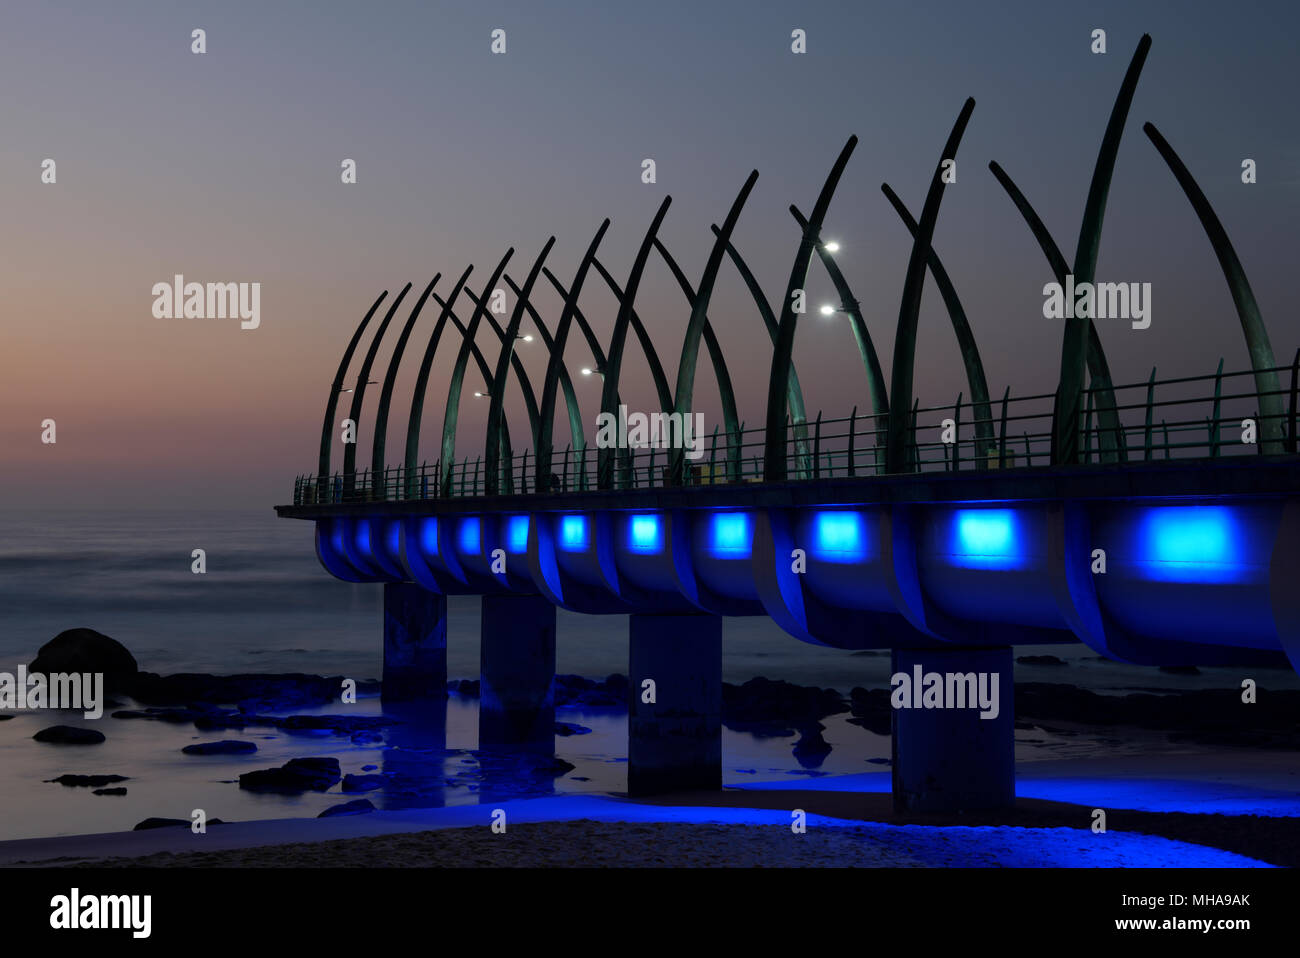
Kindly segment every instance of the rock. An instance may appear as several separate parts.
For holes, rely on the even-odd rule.
[[[147,830],[165,827],[174,827],[179,826],[188,827],[193,823],[188,819],[180,819],[152,817],[144,820],[135,825],[132,831]],[[216,818],[210,818],[206,820],[206,826],[224,824],[223,820]]]
[[[383,735],[377,731],[369,730],[361,730],[351,734],[351,742],[358,745],[377,744],[383,742]]]
[[[368,764],[361,767],[363,772],[368,772],[376,770],[379,766],[372,764]]]
[[[200,703],[238,706],[249,712],[264,711],[284,711],[303,706],[316,706],[338,701],[343,680],[342,676],[323,676],[298,673],[214,675],[203,673],[182,673],[166,676],[140,671],[123,690],[138,702],[148,705],[185,705],[197,709]],[[358,683],[358,691],[377,689],[376,683]]]
[[[1200,669],[1193,665],[1174,665],[1170,666],[1160,666],[1159,671],[1169,674],[1176,675],[1201,675]]]
[[[853,716],[847,720],[851,724],[858,725],[876,734],[888,736],[892,734],[892,711],[889,700],[890,692],[885,689],[873,689],[869,690],[856,686],[850,692],[850,710]]]
[[[164,827],[183,826],[187,827],[191,825],[191,821],[187,819],[176,819],[170,818],[150,817],[138,823],[134,826],[133,831],[148,830]]]
[[[122,690],[138,673],[138,664],[130,652],[119,642],[94,630],[83,628],[74,628],[60,633],[39,649],[37,655],[28,668],[29,672],[46,674],[55,673],[104,673],[105,689]]]
[[[237,740],[222,740],[214,742],[197,743],[183,747],[182,752],[186,754],[197,755],[212,755],[249,754],[258,751],[255,743]]]
[[[866,760],[869,764],[888,765],[892,764],[891,759],[880,757],[875,758],[870,758]]]
[[[575,675],[556,675],[554,683],[554,697],[556,707],[579,706],[590,708],[614,708],[623,709],[627,708],[628,681],[626,677],[620,674],[613,674],[602,680],[593,680]]]
[[[6,715],[0,715],[0,721],[5,721],[10,720],[14,718],[14,716],[5,714]]]
[[[567,736],[588,734],[592,732],[590,728],[572,723],[560,722],[555,722],[555,734],[561,736]]]
[[[794,756],[804,768],[818,768],[832,749],[831,745],[825,741],[822,732],[825,728],[820,722],[805,726],[800,730],[801,736],[794,746],[793,751]]]
[[[775,681],[759,677],[738,686],[724,683],[722,691],[722,722],[733,731],[745,731],[760,737],[786,737],[795,734],[795,729],[817,722],[830,715],[847,711],[848,705],[837,690],[805,687],[782,681]]]
[[[128,777],[114,774],[95,774],[89,775],[65,774],[56,778],[45,781],[59,784],[70,787],[84,786],[97,788],[128,780]]]
[[[41,730],[31,737],[37,741],[48,743],[84,745],[102,743],[107,739],[103,733],[96,730],[72,726],[58,725]]]
[[[366,792],[384,787],[384,776],[379,774],[369,775],[358,775],[349,773],[342,779],[342,791],[347,793]]]
[[[1044,666],[1067,666],[1068,662],[1053,655],[1025,655],[1016,658],[1016,662],[1020,664]]]
[[[375,811],[375,807],[368,799],[359,799],[352,801],[332,806],[319,813],[319,818],[352,815],[363,814]]]
[[[239,775],[239,787],[245,790],[286,794],[296,794],[306,791],[324,791],[338,783],[341,777],[340,765],[336,758],[313,757],[293,759],[280,768],[253,771]]]
[[[127,789],[124,787],[111,787],[105,788],[95,789],[92,794],[97,795],[122,796],[127,794]]]

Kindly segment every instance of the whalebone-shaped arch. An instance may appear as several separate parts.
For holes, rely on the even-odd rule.
[[[1205,195],[1183,162],[1154,125],[1148,122],[1142,128],[1171,170],[1194,209],[1218,259],[1233,298],[1253,368],[1260,414],[1265,424],[1261,428],[1260,452],[1264,454],[1280,454],[1285,451],[1284,426],[1286,419],[1274,355],[1263,318],[1244,270],[1224,228]]]
[[[601,416],[617,416],[618,385],[627,330],[630,325],[634,302],[655,236],[671,203],[671,196],[666,196],[657,211],[640,245],[624,291],[607,355],[607,361],[602,391]],[[597,489],[607,489],[613,487],[613,466],[616,449],[599,448],[597,452]]]
[[[936,250],[931,245],[928,261],[929,269],[947,309],[960,350],[975,413],[976,447],[976,467],[982,469],[986,464],[987,453],[993,446],[993,429],[991,408],[985,372],[975,339],[966,314],[950,277],[947,273]],[[918,226],[907,207],[888,184],[882,184],[882,190],[911,235],[915,238]]]
[[[575,310],[576,303],[597,249],[610,224],[608,217],[602,222],[583,257],[565,299],[555,334],[555,347],[552,351],[548,364],[540,410],[540,419],[536,449],[537,488],[543,492],[552,487],[550,470],[553,444],[553,417],[564,351]]]
[[[1138,80],[1151,45],[1151,36],[1143,34],[1124,77],[1107,125],[1090,185],[1076,250],[1073,273],[1076,285],[1093,282],[1106,203],[1120,143]],[[1062,348],[1057,413],[1053,426],[1058,463],[1075,463],[1079,459],[1078,428],[1088,342],[1089,317],[1075,317],[1066,319]],[[1125,456],[1120,432],[1119,454],[1122,460]]]
[[[850,136],[837,158],[820,191],[797,251],[785,293],[774,348],[767,395],[765,427],[764,478],[770,481],[783,480],[787,477],[787,429],[786,406],[790,375],[793,363],[793,346],[798,314],[794,310],[793,298],[795,291],[804,289],[813,250],[817,243],[824,218],[835,190],[857,142],[857,136]]]
[[[1101,431],[1101,447],[1103,462],[1118,454],[1126,458],[1123,430],[1120,426],[1108,363],[1095,324],[1089,318],[1088,328],[1087,364]],[[1064,288],[1069,270],[1067,262],[1038,214],[1011,178],[995,160],[988,167],[1011,198],[1039,245],[1057,282]]]
[[[349,416],[355,426],[359,423],[370,372],[387,329],[407,293],[411,288],[411,284],[407,283],[394,300],[373,337],[358,374],[358,380],[353,392]],[[343,472],[344,498],[350,498],[355,488],[357,442],[345,443]]]
[[[498,487],[499,479],[500,451],[499,442],[504,414],[504,396],[511,360],[515,362],[521,385],[529,399],[532,439],[536,449],[539,421],[531,386],[515,353],[514,346],[525,310],[526,301],[555,242],[555,237],[551,236],[544,245],[528,274],[521,292],[518,296],[508,325],[501,337],[501,347],[494,376],[490,379],[489,408],[485,443],[485,493],[496,494],[502,491]]]
[[[584,433],[579,402],[567,366],[562,363],[560,369],[560,385],[564,394],[569,421],[573,447],[580,452],[584,446]],[[503,279],[512,292],[525,303],[525,307],[539,333],[548,356],[553,354],[555,346],[554,339],[542,317],[519,286],[513,281],[509,274],[504,274]],[[537,442],[534,437],[534,450]]]
[[[840,299],[841,307],[849,317],[851,328],[867,378],[869,395],[878,431],[885,427],[889,410],[888,397],[884,382],[883,372],[860,305],[832,254],[817,236],[815,248]],[[809,227],[808,221],[793,204],[789,209],[801,229],[806,232]]]
[[[404,473],[407,485],[406,494],[409,499],[415,496],[415,483],[418,464],[418,450],[424,401],[433,360],[453,305],[464,287],[473,269],[471,264],[465,269],[445,301],[440,300],[441,312],[427,343],[418,372],[412,395],[404,453]]]
[[[734,388],[719,341],[711,324],[706,317],[703,329],[704,342],[709,352],[718,385],[725,433],[728,440],[728,477],[734,480],[739,480],[740,462],[740,427]],[[679,285],[692,311],[697,303],[697,294],[675,259],[660,240],[656,237],[655,246]]]
[[[334,379],[327,402],[322,431],[318,469],[319,482],[323,484],[329,481],[331,444],[334,425],[333,421],[337,408],[337,400],[344,387],[344,379],[348,366],[364,332],[373,316],[388,294],[386,289],[376,299],[354,332],[344,353]]]
[[[933,236],[944,192],[943,165],[945,161],[955,161],[957,150],[975,105],[974,98],[968,98],[963,105],[934,169],[918,226],[915,232],[904,283],[896,332],[891,375],[890,409],[896,413],[889,418],[885,453],[886,471],[892,473],[907,471],[908,435],[912,424],[903,412],[913,408],[913,381],[915,369],[915,349],[920,307]]]
[[[680,356],[674,400],[674,412],[682,417],[684,436],[686,417],[692,413],[694,381],[700,346],[707,323],[707,311],[728,241],[734,230],[742,210],[758,178],[758,170],[752,170],[732,204],[720,232],[716,237],[696,292]],[[685,449],[684,443],[676,446],[671,453],[670,481],[679,484],[683,481]],[[725,388],[724,404],[730,391],[730,382],[724,382],[720,374],[719,381],[720,388]],[[738,425],[729,425],[729,449],[734,445],[730,440],[739,430]],[[734,395],[730,397],[732,408],[731,419],[735,422]]]
[[[376,412],[371,463],[372,475],[383,475],[386,468],[385,456],[386,438],[391,401],[400,364],[410,336],[426,302],[441,277],[441,273],[437,273],[423,291],[402,330],[391,356],[382,386],[380,399]]]

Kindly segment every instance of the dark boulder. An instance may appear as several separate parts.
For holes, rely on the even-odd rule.
[[[124,787],[110,787],[106,788],[101,788],[93,790],[93,795],[122,796],[127,795],[127,789]]]
[[[567,737],[567,736],[588,734],[592,732],[590,728],[572,723],[560,722],[554,722],[555,727],[554,731],[556,735]]]
[[[146,830],[167,827],[189,827],[193,823],[188,819],[181,819],[152,817],[144,820],[134,826],[133,831]],[[216,818],[210,818],[206,820],[206,825],[215,825],[224,824],[223,820]]]
[[[365,792],[382,788],[385,782],[383,775],[379,774],[359,775],[350,773],[344,776],[342,782],[342,792],[351,793]]]
[[[1026,655],[1017,657],[1016,662],[1020,664],[1044,666],[1065,666],[1069,663],[1055,655],[1045,654],[1043,655]]]
[[[37,655],[28,668],[29,672],[46,674],[55,673],[103,673],[106,689],[121,690],[139,673],[138,664],[130,652],[119,642],[92,629],[75,628],[62,632],[40,648]]]
[[[320,813],[318,818],[363,814],[375,811],[375,807],[368,799],[359,799],[349,802],[331,806]]]
[[[215,755],[248,754],[258,751],[255,743],[237,740],[223,740],[214,742],[196,743],[182,748],[183,753],[193,755]]]
[[[280,768],[253,771],[239,775],[239,788],[252,791],[286,794],[296,794],[306,791],[326,791],[341,779],[340,765],[336,758],[318,757],[293,759]]]
[[[103,733],[96,730],[73,726],[58,725],[41,730],[31,737],[37,741],[56,744],[71,744],[78,745],[99,744],[105,741],[106,737]]]
[[[113,774],[95,774],[89,775],[65,774],[53,779],[45,781],[71,787],[77,787],[81,786],[98,788],[120,782],[129,780],[129,777]]]

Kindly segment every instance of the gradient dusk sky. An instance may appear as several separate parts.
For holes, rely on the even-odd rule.
[[[1300,338],[1293,282],[1300,231],[1300,118],[1295,107],[1300,6],[1293,2],[755,2],[269,3],[7,3],[0,15],[0,88],[5,89],[0,171],[3,216],[0,432],[8,504],[266,507],[289,500],[293,475],[314,469],[322,410],[337,363],[356,324],[380,291],[415,284],[399,320],[436,271],[444,294],[470,262],[477,291],[507,246],[517,249],[509,273],[519,282],[549,235],[558,237],[548,265],[567,283],[601,219],[613,220],[599,256],[622,282],[662,196],[674,197],[660,236],[697,283],[718,224],[751,168],[761,173],[733,239],[778,307],[800,234],[786,207],[808,209],[848,135],[861,139],[825,221],[888,373],[910,238],[879,189],[887,181],[918,216],[929,176],[964,98],[977,99],[934,239],[967,309],[994,395],[1051,392],[1059,369],[1062,324],[1042,317],[1042,286],[1052,278],[1032,236],[987,167],[996,158],[1017,181],[1071,259],[1090,177],[1111,105],[1140,35],[1154,37],[1120,151],[1102,237],[1098,279],[1153,284],[1152,327],[1099,323],[1116,382],[1144,381],[1153,363],[1168,377],[1249,366],[1228,288],[1194,212],[1140,126],[1152,120],[1191,168],[1224,223],[1252,282],[1279,362],[1289,363]],[[845,321],[815,314],[833,290],[816,263],[795,353],[810,415],[867,408],[866,382]],[[725,262],[710,314],[727,353],[743,419],[761,422],[772,347],[734,267]],[[261,328],[242,331],[237,321],[154,319],[151,287],[180,273],[193,282],[261,282]],[[950,402],[965,385],[958,348],[932,281],[922,306],[916,391],[923,404]],[[672,379],[689,310],[663,263],[655,259],[637,301]],[[401,371],[388,447],[400,450],[414,369],[437,311],[427,308]],[[452,352],[443,349],[430,387],[423,452],[435,459]],[[457,453],[479,451],[485,410],[468,379]],[[625,398],[635,408],[655,408],[641,354],[629,346]],[[614,299],[589,283],[582,307],[602,337],[613,327]],[[712,370],[702,361],[695,396],[710,430],[719,417]],[[584,414],[593,432],[599,386],[578,379]],[[536,384],[544,374],[545,352],[538,341],[521,347]],[[376,387],[367,398],[359,458],[367,461]],[[592,362],[576,334],[568,354],[571,370]],[[522,405],[513,381],[508,409],[522,436]],[[507,30],[507,54],[489,53],[492,29]],[[340,183],[342,159],[357,160],[358,184]],[[1090,32],[1107,30],[1108,53],[1090,53]],[[1258,162],[1258,184],[1241,184],[1241,161]],[[58,444],[42,445],[40,423],[56,419]],[[808,53],[790,52],[792,29],[807,30]],[[538,308],[554,324],[559,299],[540,294]],[[207,53],[190,53],[192,29],[206,29]],[[57,161],[57,184],[40,183],[43,159]],[[657,184],[641,184],[644,157],[657,161]]]

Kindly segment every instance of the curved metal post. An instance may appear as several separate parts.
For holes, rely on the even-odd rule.
[[[396,297],[375,333],[358,374],[358,381],[354,389],[349,415],[354,424],[359,424],[364,397],[370,371],[387,328],[405,296],[412,286],[409,282]],[[355,491],[356,453],[358,442],[345,443],[343,472],[344,494],[345,500],[350,499]]]
[[[576,303],[597,248],[611,222],[606,218],[598,229],[581,262],[565,301],[555,335],[555,348],[552,352],[548,365],[540,411],[539,436],[535,457],[537,476],[535,487],[540,493],[551,489],[551,467],[553,420],[559,377],[559,371],[563,364],[563,355],[573,317]]]
[[[890,408],[896,411],[905,410],[913,405],[913,380],[915,361],[915,345],[921,298],[932,241],[945,185],[942,180],[943,160],[954,160],[964,131],[975,105],[974,98],[967,98],[941,153],[940,162],[936,164],[911,250],[901,303],[892,365]],[[886,470],[891,473],[904,471],[907,464],[907,422],[899,415],[890,416],[886,445]]]
[[[616,400],[623,350],[634,301],[655,235],[671,203],[671,197],[666,196],[659,208],[641,243],[630,274],[611,339],[603,386],[601,407],[602,415],[617,415]],[[602,448],[597,450],[597,489],[613,488],[613,467],[615,450]]]
[[[467,267],[457,281],[446,301],[440,303],[442,308],[434,329],[430,335],[418,372],[413,392],[405,446],[404,471],[407,478],[407,498],[414,496],[414,478],[416,474],[418,458],[418,449],[424,400],[432,364],[440,339],[452,307],[473,269],[472,265]]]
[[[369,322],[387,295],[386,289],[380,294],[367,312],[351,338],[339,365],[327,402],[322,432],[318,470],[319,483],[327,484],[329,480],[331,441],[338,396],[344,387],[344,377],[349,363]]]
[[[372,473],[378,475],[385,471],[385,448],[390,406],[399,367],[408,341],[417,320],[426,302],[440,278],[442,273],[437,273],[420,296],[401,332],[393,351],[383,383],[380,400],[376,411],[375,432],[372,448]]]
[[[787,430],[786,406],[797,316],[793,308],[793,293],[804,288],[812,252],[835,189],[857,142],[857,136],[851,136],[842,149],[824,184],[812,211],[808,227],[804,230],[786,289],[774,347],[768,390],[765,422],[764,479],[770,481],[785,480],[788,471],[786,458]]]
[[[928,265],[948,312],[960,348],[970,390],[975,423],[977,468],[983,468],[987,450],[991,448],[993,439],[992,417],[986,377],[974,336],[955,288],[933,245],[929,251]],[[902,201],[888,184],[882,184],[882,190],[915,240],[918,225]]]
[[[1260,452],[1264,454],[1281,454],[1285,448],[1283,400],[1273,351],[1263,319],[1242,265],[1220,221],[1196,181],[1173,149],[1155,127],[1149,121],[1142,128],[1171,170],[1194,209],[1213,248],[1230,290],[1250,355],[1262,420]]]

